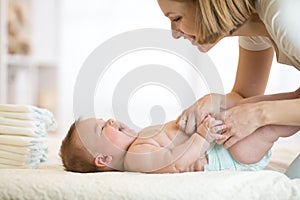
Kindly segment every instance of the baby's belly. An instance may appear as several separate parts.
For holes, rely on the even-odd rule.
[[[182,172],[191,172],[200,171],[204,171],[205,164],[206,166],[208,163],[208,159],[206,155],[205,158],[201,158],[197,160],[191,165],[186,168],[187,169],[182,170]]]

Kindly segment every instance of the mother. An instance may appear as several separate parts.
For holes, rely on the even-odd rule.
[[[300,128],[300,88],[294,92],[269,95],[264,95],[275,50],[278,63],[290,65],[300,70],[300,39],[296,39],[300,34],[300,14],[298,10],[300,4],[300,0],[292,0],[288,1],[282,0],[157,0],[164,15],[170,19],[173,37],[177,39],[183,37],[187,39],[201,51],[206,52],[224,37],[233,36],[239,36],[239,59],[235,83],[231,92],[225,95],[217,94],[208,94],[201,98],[197,102],[182,113],[177,122],[181,128],[188,132],[193,132],[207,115],[211,114],[224,120],[228,128],[225,134],[228,140],[218,141],[228,148],[259,129],[266,128],[279,131],[285,131],[289,134],[297,132]],[[298,163],[300,166],[300,156],[298,156]],[[271,130],[270,134],[277,133]],[[298,24],[290,23],[294,21]]]

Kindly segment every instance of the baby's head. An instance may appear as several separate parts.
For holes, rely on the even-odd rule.
[[[101,119],[90,118],[83,120],[78,120],[72,124],[66,136],[62,142],[60,150],[60,155],[64,166],[67,171],[80,172],[85,173],[89,172],[110,171],[124,171],[123,160],[128,149],[136,137],[136,132],[129,128],[123,123],[111,119],[105,122],[105,121]]]

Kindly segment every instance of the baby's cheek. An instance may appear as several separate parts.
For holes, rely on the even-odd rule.
[[[102,133],[109,141],[114,143],[118,141],[119,139],[118,134],[114,128],[110,127],[106,127],[103,131]]]

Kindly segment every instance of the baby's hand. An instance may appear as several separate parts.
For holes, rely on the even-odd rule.
[[[221,134],[226,131],[226,126],[221,120],[217,120],[209,115],[203,120],[203,121],[197,128],[197,133],[207,140],[210,143],[216,140],[222,139],[226,139],[226,136]]]

